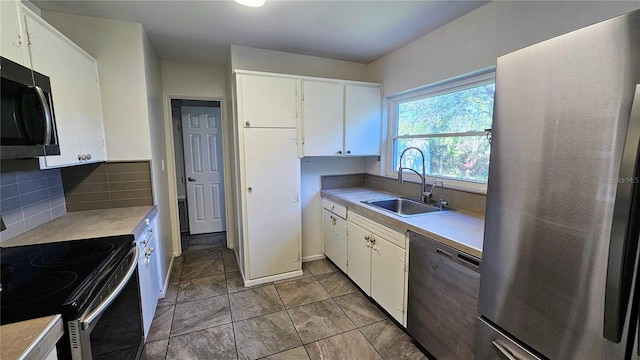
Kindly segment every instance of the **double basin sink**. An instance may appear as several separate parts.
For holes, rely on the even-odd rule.
[[[405,217],[414,216],[431,213],[441,213],[452,209],[445,207],[441,208],[436,205],[428,204],[405,198],[390,198],[386,199],[378,199],[363,201],[361,202],[393,213],[399,216]]]

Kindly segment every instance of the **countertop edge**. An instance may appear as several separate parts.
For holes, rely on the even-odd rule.
[[[43,330],[31,343],[23,352],[18,359],[23,360],[39,360],[44,359],[52,348],[56,346],[57,341],[64,335],[64,328],[61,316],[62,315],[56,314],[53,319],[49,322]]]
[[[347,207],[349,211],[353,211],[374,221],[379,222],[392,229],[404,233],[411,231],[429,237],[437,241],[482,260],[482,250],[474,248],[454,239],[450,238],[429,230],[409,223],[399,216],[394,216],[373,210],[366,207],[357,202],[347,200],[342,196],[330,193],[331,189],[321,190],[321,197],[325,198]],[[374,190],[366,189],[382,194],[380,195],[401,196],[389,192],[378,190]],[[477,217],[470,213],[463,211],[458,211],[462,216]]]
[[[0,246],[8,247],[64,241],[133,234],[135,235],[144,219],[157,212],[157,205],[146,206],[70,212],[51,220],[15,237],[1,242]],[[107,226],[108,222],[114,223],[112,227]]]
[[[23,360],[44,360],[51,350],[55,348],[56,344],[64,333],[64,324],[61,315],[57,314],[28,320],[0,326],[3,341],[0,345],[2,359],[11,360],[16,359]]]

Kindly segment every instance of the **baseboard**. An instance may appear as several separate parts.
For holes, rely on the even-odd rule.
[[[324,259],[327,257],[323,254],[317,254],[319,255],[306,256],[302,258],[302,262],[307,262]]]
[[[175,257],[176,256],[172,256],[171,259],[170,263],[164,283],[163,287],[159,295],[159,299],[165,298],[168,288],[170,280],[171,272],[172,268],[173,270],[173,265]]]
[[[298,270],[296,271],[290,272],[259,278],[257,279],[247,280],[244,278],[244,274],[241,273],[243,276],[244,287],[249,287],[262,284],[276,281],[283,280],[303,275],[303,270]]]

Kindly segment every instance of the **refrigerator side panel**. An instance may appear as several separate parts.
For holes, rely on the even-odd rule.
[[[640,82],[640,10],[630,14],[597,24],[498,58],[492,146],[479,306],[480,313],[504,331],[546,357],[556,359],[623,358],[625,345],[608,341],[603,336],[604,299],[612,218],[621,158],[636,84]]]

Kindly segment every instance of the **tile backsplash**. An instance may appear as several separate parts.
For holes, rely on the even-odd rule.
[[[369,174],[350,174],[348,175],[329,175],[321,177],[321,185],[322,189],[357,187],[362,187],[391,192],[410,198],[417,198],[421,192],[420,188],[422,184],[409,181],[399,183],[396,179]],[[486,200],[486,195],[445,188],[445,192],[444,196],[451,207],[465,210],[481,214],[485,214]],[[440,197],[439,189],[436,189],[434,196]]]
[[[61,215],[67,213],[60,169],[40,170],[38,159],[29,159],[27,160],[3,160],[0,169],[0,214],[7,228],[0,233],[0,242],[5,241]]]
[[[150,168],[149,161],[139,161],[137,162],[111,162],[70,167],[62,169],[62,176],[68,212],[113,208],[153,205]]]
[[[362,173],[360,174],[332,175],[327,175],[321,176],[321,189],[347,188],[352,187],[365,187],[366,174]]]

